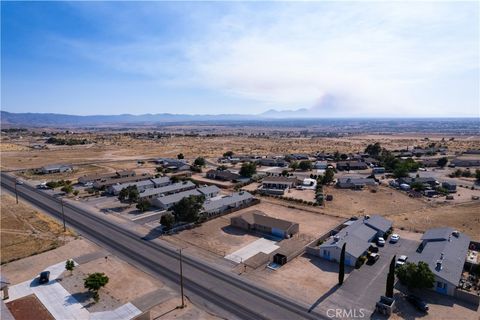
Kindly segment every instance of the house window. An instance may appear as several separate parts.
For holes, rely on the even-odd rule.
[[[446,288],[446,283],[441,282],[437,282],[437,288],[442,289]]]

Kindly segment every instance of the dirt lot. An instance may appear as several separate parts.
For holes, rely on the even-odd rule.
[[[5,193],[1,195],[1,227],[0,231],[1,239],[1,264],[59,247],[63,243],[72,239],[73,233],[67,230],[64,238],[63,227],[57,221],[36,210],[22,201],[17,205],[14,197]]]
[[[206,312],[188,300],[188,297],[186,300],[186,307],[182,309],[177,307],[181,305],[181,297],[176,297],[178,298],[173,298],[163,303],[156,306],[150,310],[150,319],[168,319],[191,320],[217,320],[224,319]]]
[[[10,302],[6,304],[8,308],[16,320],[29,320],[33,319],[38,320],[56,320],[36,297],[35,295],[30,295]]]
[[[370,214],[379,214],[384,216],[388,216],[400,213],[427,209],[430,205],[423,200],[408,197],[405,193],[399,192],[388,187],[383,186],[379,186],[374,193],[367,189],[361,190],[338,189],[333,187],[325,187],[325,194],[333,195],[333,201],[329,201],[325,203],[325,210],[328,214],[332,214],[347,217],[355,215]]]
[[[194,229],[181,231],[179,234],[168,236],[164,236],[163,239],[174,243],[179,242],[188,247],[196,247],[219,256],[222,257],[241,248],[249,243],[258,239],[257,236],[248,234],[229,227],[230,223],[230,218],[237,213],[233,213],[209,221]]]
[[[253,271],[246,274],[250,279],[263,284],[281,294],[306,303],[311,305],[324,294],[338,283],[338,264],[316,257],[308,255],[303,255],[294,259],[275,271],[266,268]],[[347,265],[346,270],[347,275],[351,270]]]
[[[450,226],[464,232],[473,239],[471,240],[480,241],[480,201],[455,205],[443,205],[419,210],[411,211],[388,217],[394,221],[394,225],[398,228],[402,227],[408,230],[417,231],[425,231],[426,229],[446,226]]]
[[[416,319],[435,320],[439,319],[444,320],[458,319],[471,320],[478,320],[480,317],[480,310],[476,307],[450,297],[427,291],[422,293],[422,298],[429,304],[429,310],[428,314],[421,313],[412,306],[409,302],[405,300],[403,294],[396,290],[395,295],[396,297],[397,311],[389,318],[394,320],[405,319]]]
[[[315,190],[305,190],[289,189],[283,196],[288,198],[291,197],[296,199],[300,199],[306,201],[315,201]]]

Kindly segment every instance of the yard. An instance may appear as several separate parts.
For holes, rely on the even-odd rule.
[[[266,287],[272,289],[281,294],[311,305],[315,303],[320,297],[326,293],[338,283],[338,264],[313,256],[305,254],[294,259],[275,271],[265,268],[246,273],[246,277],[258,283],[262,283]],[[351,268],[347,266],[347,278]]]
[[[63,227],[57,221],[36,210],[20,200],[17,206],[14,196],[4,193],[1,197],[1,227],[0,231],[1,239],[1,264],[26,257],[61,246],[65,241],[69,241],[74,234],[68,230],[64,238]]]
[[[385,186],[378,186],[375,192],[370,191],[370,189],[359,190],[341,189],[333,187],[326,187],[323,193],[333,196],[333,201],[325,201],[325,209],[326,213],[340,216],[347,217],[369,214],[378,214],[384,216],[394,215],[400,213],[409,212],[417,210],[423,210],[431,206],[431,205],[421,199],[411,198],[404,193]]]

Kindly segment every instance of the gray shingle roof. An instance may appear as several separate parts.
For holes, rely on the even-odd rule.
[[[181,190],[187,188],[193,188],[196,186],[190,181],[186,181],[188,182],[182,182],[176,183],[162,187],[150,189],[148,189],[143,192],[139,193],[140,198],[149,196],[158,195],[166,193],[176,192],[177,190]]]
[[[242,192],[233,193],[232,195],[224,197],[219,199],[206,201],[203,206],[206,212],[214,210],[221,208],[225,206],[231,205],[241,201],[249,199],[253,199],[253,196],[249,193],[245,191],[240,191]]]
[[[357,259],[359,257],[369,248],[370,244],[369,240],[373,238],[376,235],[377,231],[370,227],[364,224],[364,220],[357,220],[343,229],[336,235],[339,239],[335,241],[334,237],[331,237],[320,246],[320,248],[324,247],[328,247],[335,246],[342,249],[343,244],[347,242],[346,248],[346,252]]]
[[[198,191],[203,194],[205,195],[219,193],[220,191],[220,190],[217,186],[211,185],[210,186],[206,186],[198,188]]]
[[[189,190],[161,197],[158,197],[157,200],[159,202],[163,205],[167,206],[178,202],[184,198],[192,195],[199,196],[202,194],[196,189],[192,189],[194,190]]]
[[[461,232],[458,237],[457,237],[452,234],[455,230],[452,228],[437,228],[433,229],[429,229],[422,238],[425,242],[422,252],[416,252],[411,259],[412,262],[424,261],[428,264],[432,272],[438,277],[454,285],[458,285],[462,273],[470,242],[470,238]],[[441,269],[436,268],[438,261],[441,261],[442,265]]]
[[[387,232],[392,226],[392,222],[378,215],[374,215],[367,219],[365,220],[365,224],[375,229],[383,232]]]

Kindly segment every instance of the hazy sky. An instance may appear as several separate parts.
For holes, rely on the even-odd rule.
[[[14,112],[49,112],[75,114],[170,113],[218,114],[225,113],[260,113],[272,108],[279,110],[307,108],[316,116],[480,116],[480,65],[479,29],[480,3],[476,2],[357,2],[353,3],[339,2],[264,3],[240,2],[102,2],[1,2],[1,25],[1,104],[2,110]]]

